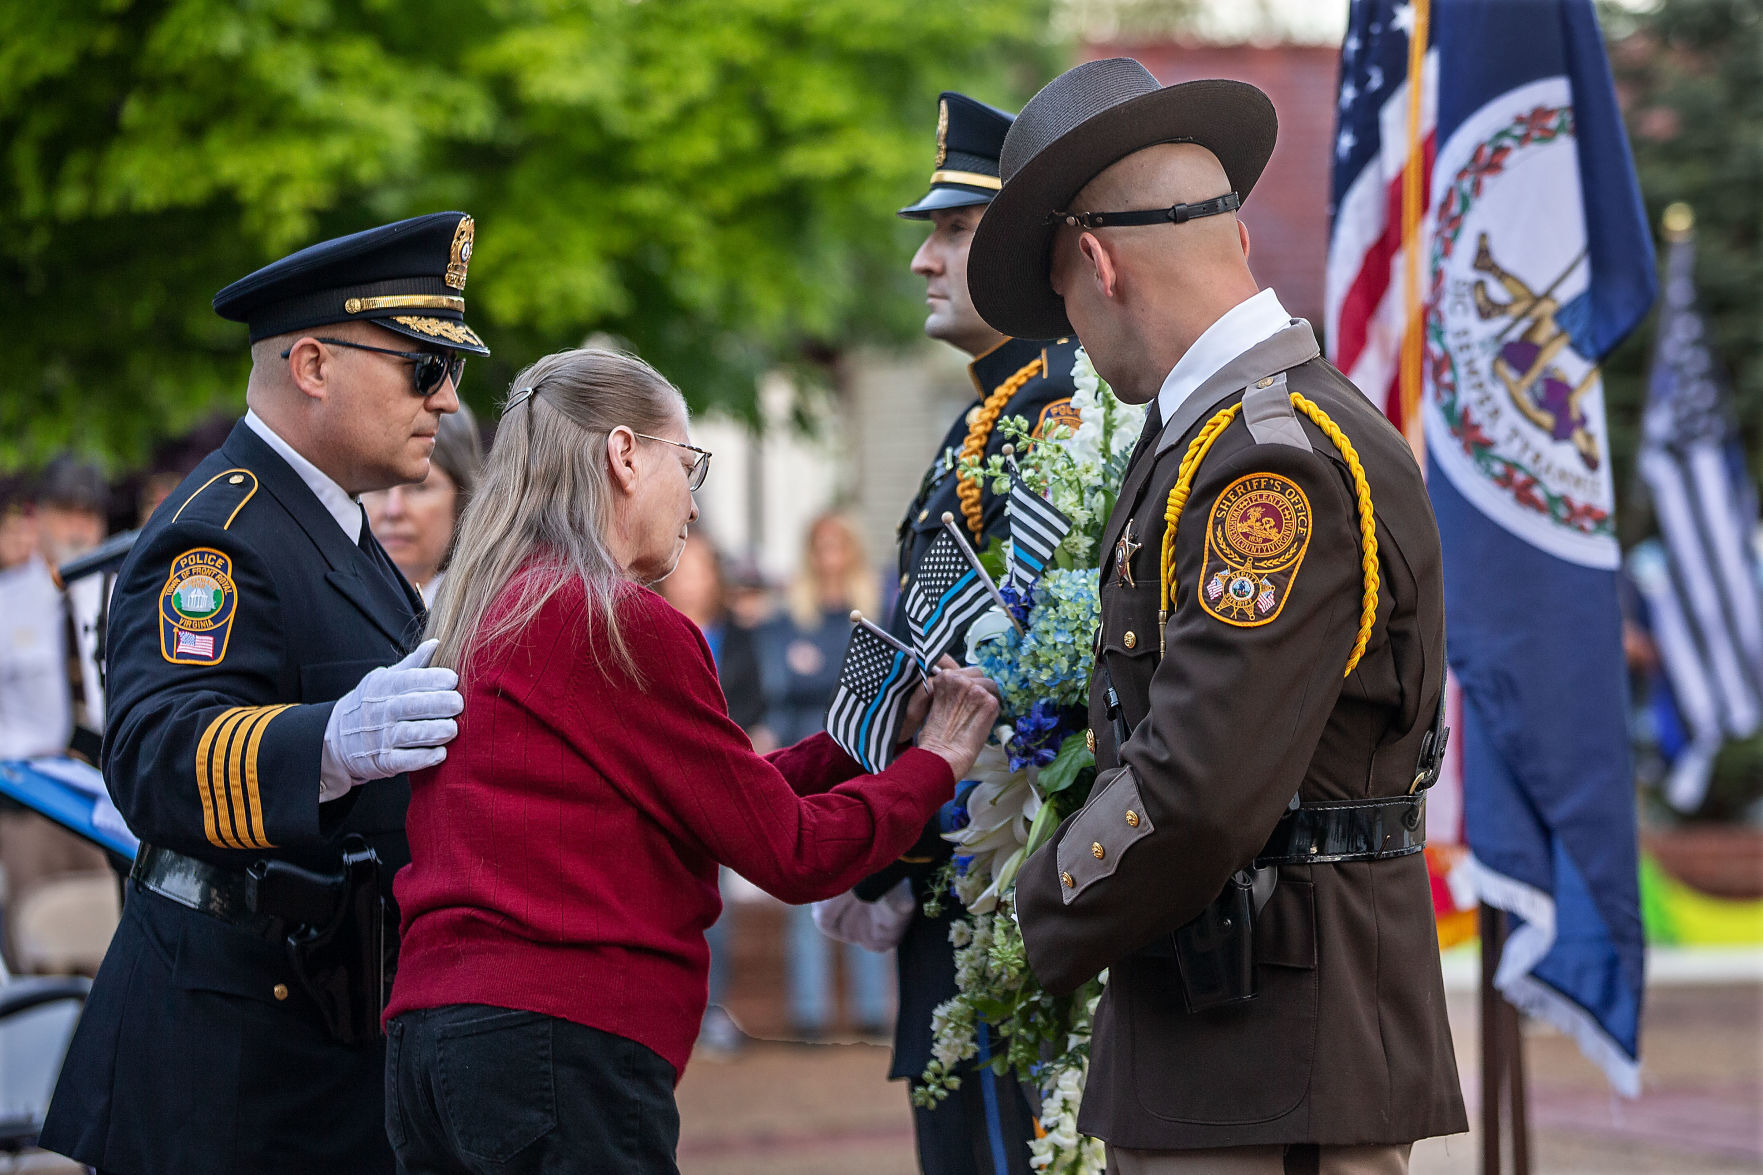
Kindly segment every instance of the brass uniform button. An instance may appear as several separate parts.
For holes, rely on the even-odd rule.
[[[289,989],[286,984],[278,983],[272,988],[272,994],[277,1001],[285,1001],[289,995]]]
[[[242,483],[244,479],[243,475],[235,474],[229,478],[229,484],[237,485]]]
[[[1130,630],[1125,632],[1122,639],[1125,648],[1130,650],[1136,647],[1137,639],[1136,634]]]
[[[1125,814],[1125,821],[1128,826],[1134,828],[1138,827],[1140,823],[1140,818],[1137,812],[1129,809]]]
[[[1256,388],[1264,389],[1271,386],[1274,381],[1272,376],[1259,380],[1256,384]]]
[[[1072,875],[1068,872],[1062,871],[1060,875],[1061,880],[1065,887],[1070,888],[1075,888],[1075,881]]]
[[[1098,842],[1092,842],[1090,849],[1093,856],[1097,859],[1103,859],[1105,855],[1105,848]]]
[[[1089,752],[1093,755],[1096,749],[1096,737],[1093,728],[1086,731],[1086,745]]]

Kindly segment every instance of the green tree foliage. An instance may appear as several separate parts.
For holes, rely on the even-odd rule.
[[[1754,474],[1763,473],[1763,14],[1756,0],[1672,0],[1641,11],[1613,6],[1602,10],[1645,203],[1657,233],[1664,208],[1677,200],[1689,203],[1696,216],[1698,294],[1711,325],[1715,349],[1729,375]],[[1632,542],[1655,530],[1644,490],[1633,473],[1645,387],[1645,368],[1652,351],[1656,314],[1608,360],[1607,388],[1618,489],[1626,492],[1620,517],[1625,538]]]
[[[936,92],[956,87],[1001,104],[1017,103],[1050,74],[1045,0],[440,0],[419,6],[390,0],[0,0],[0,289],[10,291],[0,461],[34,457],[68,444],[124,462],[215,408],[237,409],[246,368],[243,330],[212,315],[208,300],[223,284],[302,244],[411,214],[460,207],[479,220],[469,290],[470,317],[497,354],[471,365],[464,392],[480,409],[494,405],[518,365],[599,332],[623,339],[681,384],[695,403],[749,407],[756,373],[779,364],[824,362],[853,340],[905,337],[918,317],[903,264],[913,236],[891,213],[916,196],[930,169]]]

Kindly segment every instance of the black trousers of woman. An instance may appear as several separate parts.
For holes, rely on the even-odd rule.
[[[672,1067],[655,1052],[629,1039],[542,1014],[481,1005],[455,1005],[405,1013],[387,1026],[386,1122],[401,1175],[599,1175],[678,1175],[675,1157],[680,1132]]]

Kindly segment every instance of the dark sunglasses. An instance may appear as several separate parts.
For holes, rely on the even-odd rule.
[[[313,336],[320,343],[389,355],[409,360],[412,364],[413,391],[417,394],[426,397],[437,391],[444,379],[451,378],[456,391],[459,387],[467,356],[457,352],[420,352],[404,351],[374,346],[333,338]],[[291,355],[292,348],[281,352],[281,358],[286,359]]]

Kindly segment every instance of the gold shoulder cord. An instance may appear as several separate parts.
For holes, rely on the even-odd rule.
[[[1003,409],[1024,384],[1041,372],[1044,366],[1043,358],[1038,356],[1011,376],[988,396],[975,415],[964,440],[960,455],[963,460],[982,457],[991,433]],[[976,544],[980,539],[983,527],[982,485],[978,477],[961,475],[957,485],[957,492],[963,516]]]
[[[1379,583],[1375,521],[1368,482],[1358,455],[1347,436],[1318,405],[1295,391],[1289,394],[1292,405],[1311,419],[1338,450],[1352,474],[1356,495],[1362,556],[1363,596],[1358,634],[1343,675],[1350,675],[1364,654],[1375,622]],[[1177,481],[1168,498],[1165,514],[1166,527],[1161,548],[1161,587],[1159,621],[1160,656],[1165,648],[1164,630],[1178,591],[1175,572],[1174,545],[1179,518],[1192,488],[1193,480],[1206,453],[1241,410],[1240,402],[1215,413],[1190,444],[1179,467]]]

